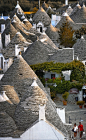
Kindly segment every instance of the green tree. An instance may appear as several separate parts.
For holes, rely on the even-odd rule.
[[[66,20],[62,25],[60,28],[60,30],[59,34],[60,38],[59,38],[61,43],[60,44],[60,45],[64,45],[66,47],[72,47],[76,40],[73,38],[74,32],[75,32],[70,25],[67,19]]]

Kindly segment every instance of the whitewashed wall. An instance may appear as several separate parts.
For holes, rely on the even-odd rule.
[[[62,71],[63,77],[64,75],[65,80],[69,80],[70,82],[70,76],[72,71],[70,70],[66,70],[68,71]]]
[[[6,35],[5,33],[5,48],[10,42],[10,34]]]
[[[65,117],[65,108],[57,108],[57,113],[64,124],[65,122],[66,124]]]
[[[2,34],[5,29],[5,24],[1,24],[1,32]]]

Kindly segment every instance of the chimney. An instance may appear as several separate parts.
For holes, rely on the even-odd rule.
[[[2,42],[1,32],[0,35],[0,51],[3,47]]]
[[[65,0],[65,5],[68,5],[68,0]]]
[[[39,1],[39,9],[40,7],[40,0]]]
[[[40,106],[39,104],[39,121],[42,120],[46,121],[45,120],[45,108],[46,104],[43,105],[42,103]]]
[[[10,42],[10,34],[6,35],[5,33],[5,47],[7,47],[7,46]]]

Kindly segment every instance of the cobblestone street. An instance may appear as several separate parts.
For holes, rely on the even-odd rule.
[[[56,103],[57,107],[65,108],[66,116],[66,123],[72,123],[71,130],[73,128],[74,123],[76,123],[78,127],[79,123],[80,119],[81,120],[84,127],[85,135],[82,136],[84,137],[80,140],[86,140],[86,108],[83,107],[81,110],[78,105],[70,103],[67,103],[67,106],[63,106],[63,102],[61,101],[55,100],[54,102]],[[77,135],[77,139],[75,140],[79,140],[80,139],[79,136],[79,132]],[[71,138],[73,136],[73,132],[71,131]]]

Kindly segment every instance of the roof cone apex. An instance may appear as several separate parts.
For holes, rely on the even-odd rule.
[[[82,37],[81,35],[81,39],[84,39],[83,35]]]
[[[20,8],[19,1],[17,1],[17,4],[15,8]]]
[[[79,2],[76,6],[80,6]]]
[[[70,4],[68,8],[71,8]]]
[[[62,16],[70,16],[66,13],[68,12],[64,12]]]
[[[15,33],[18,34],[22,34],[19,32]]]
[[[84,2],[82,7],[84,8],[85,6]]]
[[[36,77],[34,77],[33,80],[33,82],[31,86],[33,87],[37,87],[38,85],[36,82]]]

